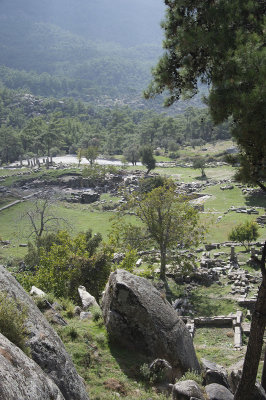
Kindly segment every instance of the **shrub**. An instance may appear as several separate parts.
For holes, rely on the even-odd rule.
[[[143,380],[146,381],[150,382],[151,376],[151,374],[149,366],[147,363],[144,363],[144,364],[140,366],[140,374]]]
[[[56,235],[55,241],[47,250],[44,246],[39,248],[39,262],[34,269],[33,274],[25,273],[20,275],[19,280],[27,290],[33,285],[39,287],[46,292],[51,292],[57,297],[68,297],[73,299],[79,301],[78,290],[78,286],[82,285],[86,287],[92,295],[98,299],[105,286],[111,270],[111,251],[109,247],[101,245],[101,235],[96,235],[92,236],[91,231],[79,234],[73,238],[65,231],[59,231]]]
[[[151,192],[154,189],[158,187],[160,187],[164,185],[166,180],[164,177],[160,176],[153,176],[155,177],[151,177],[140,180],[139,185],[139,190],[142,194]]]
[[[26,306],[19,301],[9,298],[6,292],[0,292],[0,332],[13,343],[20,348],[26,353],[29,354],[29,350],[26,344],[27,337],[28,333],[26,326],[27,310]]]
[[[176,151],[177,152],[170,152],[169,154],[169,158],[174,159],[180,158],[180,154]]]
[[[120,264],[119,263],[119,268],[122,269],[126,270],[129,272],[133,272],[136,262],[138,259],[138,255],[136,250],[135,249],[131,249],[126,253],[124,258]]]
[[[197,373],[196,371],[187,371],[179,380],[179,381],[192,380],[199,384],[200,385],[202,385],[202,375]]]
[[[161,371],[157,372],[157,373],[151,370],[150,366],[148,364],[144,363],[140,368],[140,374],[143,380],[152,383],[158,383],[163,381],[163,372]]]
[[[91,307],[90,310],[92,314],[92,318],[94,322],[98,322],[102,317],[102,313],[100,307],[99,307],[95,305],[96,306]]]
[[[76,340],[79,336],[78,332],[76,328],[72,326],[66,326],[58,330],[58,332],[62,340],[67,342],[70,339],[72,341]]]
[[[64,315],[68,318],[73,318],[75,314],[74,310],[75,306],[71,300],[66,298],[62,298],[58,301],[60,301],[60,305],[61,305],[64,311]]]
[[[250,245],[251,241],[256,241],[259,236],[259,227],[257,223],[253,221],[247,221],[238,225],[234,228],[232,230],[229,234],[229,240],[237,242],[240,242],[246,249],[247,250]]]
[[[43,312],[48,309],[50,308],[49,304],[52,304],[48,299],[47,297],[36,296],[33,298],[35,303],[41,312]]]

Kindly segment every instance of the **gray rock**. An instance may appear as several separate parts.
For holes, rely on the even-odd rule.
[[[61,313],[57,313],[54,309],[50,308],[52,309],[47,310],[44,315],[45,315],[46,319],[52,324],[63,326],[66,326],[67,324],[67,323],[60,314]]]
[[[45,297],[46,295],[47,294],[40,289],[34,286],[32,286],[30,293],[30,295],[34,296]]]
[[[74,310],[74,314],[77,316],[80,315],[80,314],[82,311],[80,307],[79,306],[75,306]]]
[[[124,259],[125,255],[125,253],[114,253],[112,262],[118,264]]]
[[[80,320],[88,319],[92,318],[92,313],[90,312],[84,312],[84,311],[80,313]]]
[[[252,396],[250,400],[265,400],[266,398],[266,393],[265,391],[259,382],[256,382],[254,390],[252,394]]]
[[[103,316],[106,327],[110,336],[126,347],[133,348],[143,352],[155,358],[162,358],[168,361],[174,368],[178,368],[183,373],[189,370],[200,371],[199,363],[196,357],[192,339],[183,321],[178,317],[176,312],[163,296],[148,280],[138,277],[123,270],[117,270],[111,274],[102,300]]]
[[[94,297],[88,293],[85,287],[83,286],[79,286],[78,288],[78,292],[81,299],[83,309],[86,310],[93,306],[99,306]]]
[[[221,385],[214,383],[210,384],[205,387],[205,390],[209,400],[233,400],[234,397],[232,393],[225,387]]]
[[[65,399],[59,389],[52,380],[48,378],[48,377],[36,363],[28,357],[17,347],[1,334],[0,335],[0,396],[1,400],[35,400],[39,399],[46,400],[65,400]]]
[[[31,298],[11,274],[0,265],[0,290],[5,291],[10,298],[18,299],[28,307],[28,313],[27,326],[30,333],[28,344],[31,350],[32,358],[41,368],[55,383],[59,388],[64,396],[65,400],[88,400],[89,398],[82,380],[79,376],[69,355],[66,351],[62,342],[59,337],[39,310]]]
[[[205,374],[205,381],[206,385],[213,384],[211,383],[216,383],[225,387],[228,389],[230,389],[230,384],[229,386],[228,380],[226,376],[222,371],[212,370],[207,370]]]
[[[202,358],[201,361],[203,372],[203,379],[204,385],[208,385],[214,383],[216,383],[224,386],[228,389],[230,389],[230,386],[228,380],[228,375],[226,371],[222,366],[209,361],[209,360]]]
[[[173,388],[172,395],[172,399],[175,400],[190,400],[192,396],[193,398],[204,400],[204,397],[199,386],[195,381],[191,380],[187,380],[185,381],[180,381],[175,384]]]

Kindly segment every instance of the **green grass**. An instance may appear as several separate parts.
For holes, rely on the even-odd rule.
[[[176,180],[187,183],[192,182],[198,182],[202,181],[201,174],[199,169],[188,168],[178,167],[170,167],[164,168],[160,167],[156,167],[152,172],[154,172],[164,176],[171,177]],[[230,166],[222,166],[213,168],[215,167],[206,168],[205,172],[206,172],[207,179],[213,179],[218,180],[222,179],[231,178],[235,174],[235,170]],[[143,166],[129,166],[127,170],[135,171],[137,170],[146,171],[146,168]]]
[[[238,187],[234,187],[234,189],[222,191],[219,185],[215,185],[207,188],[201,192],[212,196],[204,202],[204,209],[206,213],[201,215],[201,219],[208,227],[208,232],[205,239],[208,242],[223,242],[228,240],[228,236],[233,227],[247,220],[250,221],[256,221],[257,215],[253,215],[238,213],[231,211],[225,214],[231,206],[247,206],[247,202],[250,201],[250,196],[245,196]],[[263,240],[266,239],[266,228],[259,228],[259,240]],[[260,198],[255,201],[253,197],[253,206],[257,205],[261,207],[261,206],[265,200]],[[265,214],[263,209],[259,209],[259,215]],[[218,221],[218,216],[222,216],[222,219]]]
[[[178,167],[162,168],[158,167],[154,171],[162,175],[170,176],[174,179],[187,183],[194,181],[195,182],[202,182],[201,173],[199,169]],[[228,166],[215,167],[217,168],[211,167],[205,169],[206,176],[206,180],[209,179],[213,179],[217,180],[224,179],[227,177],[231,177],[234,175],[234,171],[232,167]]]
[[[11,168],[13,169],[0,168],[0,179],[3,176],[9,176],[16,175],[20,173],[24,173],[29,171],[29,169],[27,168]]]
[[[194,342],[195,347],[198,358],[206,358],[209,360],[227,367],[235,363],[241,359],[245,353],[244,348],[239,351],[234,351],[233,339],[232,335],[234,330],[230,328],[198,328],[195,333]]]
[[[227,315],[232,312],[235,312],[237,308],[239,308],[233,299],[222,298],[221,295],[220,288],[217,284],[216,293],[213,295],[210,294],[208,288],[202,287],[193,291],[189,299],[192,305],[195,312],[194,316],[208,316]],[[210,290],[214,290],[213,288]]]
[[[68,321],[68,326],[63,328],[58,328],[59,333],[63,340],[67,350],[71,355],[78,372],[85,380],[91,400],[99,400],[103,399],[110,400],[117,398],[114,394],[112,387],[112,383],[116,381],[123,390],[122,396],[124,400],[142,399],[150,397],[155,400],[166,400],[166,397],[154,392],[150,386],[143,382],[140,378],[140,366],[146,362],[150,361],[142,354],[124,349],[114,344],[109,343],[107,334],[102,322],[98,323],[91,321],[81,321],[76,318]],[[68,333],[69,330],[73,330],[77,333],[77,337],[73,339]]]
[[[251,206],[251,201],[253,206],[266,207],[266,198],[260,197],[256,198],[256,197],[247,196],[243,194],[241,189],[235,186],[230,190],[221,190],[220,187],[224,185],[215,185],[202,190],[202,193],[205,193],[211,195],[209,199],[205,201],[205,210],[214,211],[227,211],[232,205],[237,207],[242,206]],[[255,218],[255,216],[252,217]]]
[[[1,208],[17,200],[18,200],[18,198],[14,196],[8,195],[6,196],[1,196],[0,199],[0,208]]]
[[[200,214],[201,221],[207,226],[208,230],[205,236],[205,242],[210,243],[215,242],[215,243],[219,242],[222,243],[228,240],[228,236],[231,231],[233,227],[247,220],[252,221],[256,220],[256,216],[252,215],[247,215],[231,212],[230,214],[224,215],[220,221],[217,221],[218,216],[223,214]],[[259,228],[259,240],[266,240],[266,227],[262,228]]]
[[[108,193],[103,193],[105,194],[101,194],[100,199],[100,200],[111,201],[115,203],[119,201],[121,198],[117,196],[114,196]]]
[[[59,218],[67,219],[68,225],[63,222],[58,224],[58,228],[70,230],[71,234],[75,235],[79,232],[83,232],[91,228],[94,233],[100,232],[104,240],[107,240],[108,235],[112,225],[111,217],[115,214],[111,212],[92,211],[91,205],[76,204],[66,203],[62,202],[52,208],[54,212]],[[31,232],[31,227],[29,223],[26,219],[21,219],[21,217],[30,206],[31,208],[31,202],[27,201],[16,205],[4,211],[0,212],[0,236],[4,240],[11,240],[11,246],[3,248],[0,248],[0,260],[2,258],[6,259],[10,257],[21,259],[25,256],[28,248],[19,247],[19,243],[27,243]],[[132,216],[128,216],[127,219],[132,219]]]
[[[174,160],[167,156],[159,155],[161,156],[154,156],[154,157],[157,163],[158,162],[169,162],[174,161]]]

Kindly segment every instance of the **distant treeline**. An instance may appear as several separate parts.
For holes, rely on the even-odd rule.
[[[24,92],[15,91],[4,88],[0,90],[0,158],[2,163],[10,162],[16,160],[21,156],[37,156],[76,153],[78,149],[93,146],[97,147],[100,152],[111,155],[125,153],[128,148],[141,148],[141,146],[148,145],[154,149],[158,147],[177,156],[178,147],[186,144],[199,145],[212,141],[229,138],[229,125],[225,124],[214,127],[206,109],[188,108],[185,113],[172,118],[164,114],[157,114],[151,111],[133,110],[128,107],[114,108],[95,107],[90,104],[68,98],[59,100],[38,98]]]

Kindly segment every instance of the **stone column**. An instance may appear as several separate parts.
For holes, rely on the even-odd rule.
[[[235,262],[236,260],[235,247],[233,246],[231,246],[230,260],[231,262]]]

